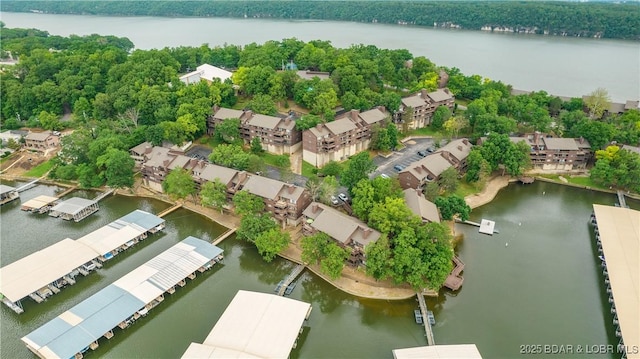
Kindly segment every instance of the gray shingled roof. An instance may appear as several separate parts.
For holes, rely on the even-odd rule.
[[[237,175],[238,171],[233,169],[212,164],[206,164],[204,168],[201,172],[199,178],[209,181],[214,181],[217,177],[223,184],[227,185],[231,182],[233,178]]]
[[[245,190],[255,195],[265,198],[273,200],[277,199],[280,192],[285,183],[280,181],[275,180],[265,177],[255,175],[251,175],[242,189]]]
[[[42,132],[32,132],[28,134],[25,138],[27,140],[42,141],[46,140],[50,135],[51,137],[51,131],[46,131]]]
[[[352,240],[364,245],[372,241],[376,240],[380,237],[380,233],[370,228],[364,223],[355,218],[322,204],[315,201],[307,207],[303,213],[305,216],[314,219],[310,226],[317,230],[325,233],[341,243],[345,244]],[[372,230],[365,240],[364,236],[364,230]],[[360,227],[361,232],[357,231]]]
[[[466,158],[469,154],[472,146],[468,140],[464,139],[458,139],[448,143],[448,144],[438,150],[437,152],[447,151],[460,161]]]
[[[435,153],[413,163],[402,172],[408,171],[416,178],[420,180],[427,176],[427,172],[418,170],[423,167],[425,168],[434,175],[438,176],[447,169],[453,165],[438,153]]]
[[[402,98],[402,103],[406,106],[414,108],[417,108],[425,105],[426,101],[419,95],[421,94],[417,94],[409,97]]]

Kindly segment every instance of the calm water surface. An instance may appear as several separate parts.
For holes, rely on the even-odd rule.
[[[490,236],[478,234],[475,227],[459,226],[455,229],[466,236],[457,249],[466,265],[464,287],[456,294],[444,290],[440,297],[427,301],[436,316],[435,337],[438,344],[476,343],[484,358],[518,358],[520,344],[587,345],[616,344],[599,268],[595,255],[591,230],[587,223],[592,203],[613,204],[616,196],[538,182],[526,186],[513,184],[499,193],[495,201],[474,211],[471,220],[494,219],[501,234]],[[269,264],[263,262],[253,247],[231,237],[220,245],[225,251],[225,264],[207,273],[171,295],[146,317],[108,341],[102,341],[98,350],[86,358],[178,358],[192,341],[202,342],[238,289],[246,289],[270,293],[294,265],[280,258]],[[345,294],[305,271],[291,297],[310,302],[314,308],[299,346],[292,354],[292,358],[392,358],[391,349],[426,345],[423,331],[414,322],[412,312],[417,306],[416,300],[396,301],[366,300]],[[119,255],[102,269],[38,305],[25,299],[25,314],[17,315],[4,306],[0,307],[2,339],[0,350],[2,358],[34,358],[19,339],[189,235],[212,240],[226,229],[197,214],[181,209],[167,216],[167,229],[161,234],[151,236],[133,249]],[[78,224],[44,216],[36,216],[20,211],[18,201],[0,208],[1,260],[5,265],[67,237],[77,238],[112,221],[137,208],[157,213],[168,206],[164,203],[146,199],[111,196],[101,202],[101,210]],[[58,187],[41,185],[22,193],[22,201],[44,194],[53,194]],[[94,197],[94,192],[73,192],[73,196]],[[590,357],[615,358],[614,354]],[[633,207],[640,208],[637,202],[629,201]]]
[[[328,40],[336,47],[348,47],[354,44],[376,45],[380,48],[407,49],[415,56],[425,56],[438,65],[459,68],[467,75],[477,74],[513,85],[514,88],[526,90],[544,90],[552,94],[576,97],[588,94],[600,86],[607,89],[613,101],[640,100],[640,43],[629,41],[559,37],[513,34],[495,34],[477,31],[449,30],[393,25],[324,21],[299,21],[248,19],[206,18],[120,17],[61,15],[2,12],[1,16],[7,27],[39,28],[56,35],[67,36],[71,34],[85,35],[94,33],[127,37],[140,49],[186,46],[199,46],[203,44],[214,46],[226,44],[243,45],[295,37],[303,41]]]

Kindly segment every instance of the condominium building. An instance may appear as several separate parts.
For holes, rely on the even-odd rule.
[[[317,167],[321,167],[331,161],[340,161],[345,160],[349,157],[369,148],[372,132],[373,125],[383,125],[385,119],[390,116],[384,107],[380,106],[370,110],[362,112],[356,110],[352,110],[338,117],[334,121],[320,124],[303,132],[303,160]]]
[[[426,88],[403,99],[398,113],[400,117],[411,108],[413,114],[411,123],[408,126],[409,129],[415,129],[424,127],[430,124],[433,114],[439,106],[445,106],[453,110],[454,104],[454,96],[446,87],[429,93]]]
[[[531,149],[529,153],[532,166],[546,170],[562,170],[585,169],[592,156],[590,145],[584,138],[558,138],[543,134],[539,132],[529,134],[526,134],[522,137],[510,137],[511,141],[516,143],[524,141]]]

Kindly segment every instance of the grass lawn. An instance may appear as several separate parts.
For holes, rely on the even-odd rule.
[[[282,157],[286,157],[288,159],[290,164],[290,159],[289,155],[277,155],[266,152],[264,152],[260,154],[260,157],[263,158],[266,164],[280,168],[282,168],[282,166],[280,166],[278,162],[278,158]]]
[[[40,177],[42,176],[50,170],[53,166],[54,165],[52,160],[43,163],[26,172],[24,175],[28,177]]]
[[[316,175],[317,169],[311,164],[305,161],[302,161],[302,175],[309,178],[313,177]]]
[[[472,194],[479,193],[480,191],[481,190],[477,189],[475,184],[471,184],[463,180],[459,180],[461,181],[458,181],[458,186],[454,194],[462,198]]]

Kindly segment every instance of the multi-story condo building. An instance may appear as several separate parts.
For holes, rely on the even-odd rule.
[[[207,130],[208,134],[214,134],[216,126],[226,120],[233,119],[240,119],[240,135],[244,142],[248,144],[256,137],[260,139],[263,149],[269,152],[277,154],[290,154],[298,150],[301,146],[302,136],[301,132],[295,128],[295,122],[290,115],[285,118],[256,114],[249,110],[236,110],[214,106],[213,113],[207,120]]]
[[[364,112],[360,112],[356,110],[349,111],[330,122],[320,124],[303,132],[303,160],[317,167],[321,167],[331,161],[342,161],[349,157],[369,148],[373,126],[382,124],[385,119],[389,117],[388,112],[381,106]]]
[[[362,222],[337,210],[317,202],[312,202],[303,213],[303,234],[310,235],[320,232],[326,233],[342,247],[351,249],[351,253],[348,262],[350,265],[357,266],[365,263],[365,249],[367,245],[378,240],[381,235],[378,231],[372,229]]]
[[[400,118],[410,107],[413,112],[412,121],[407,128],[414,129],[425,127],[431,123],[431,118],[436,109],[440,106],[445,106],[453,110],[454,104],[454,95],[446,88],[430,92],[424,89],[410,96],[403,98],[398,114]]]
[[[584,169],[592,156],[590,145],[584,138],[558,138],[543,134],[539,132],[535,132],[521,137],[510,137],[511,141],[517,143],[523,141],[531,148],[530,157],[532,166],[546,170],[563,170]]]
[[[440,174],[450,167],[453,167],[460,172],[465,171],[467,166],[466,161],[472,146],[468,139],[464,138],[451,141],[446,145],[439,149],[434,153],[414,162],[401,171],[398,178],[401,186],[404,189],[412,188],[419,189],[429,182],[438,180]]]
[[[262,198],[265,203],[265,209],[273,214],[274,218],[284,225],[298,225],[303,211],[311,202],[311,196],[305,188],[260,176],[209,163],[209,162],[188,157],[178,150],[161,147],[154,147],[143,154],[144,160],[141,166],[142,179],[144,184],[155,191],[162,192],[162,183],[170,171],[177,168],[185,169],[191,174],[198,189],[206,182],[218,180],[227,186],[227,198],[231,200],[238,191],[245,190]]]
[[[432,222],[440,223],[440,214],[436,205],[425,198],[421,190],[412,188],[408,188],[403,191],[405,200],[407,207],[425,223]]]
[[[54,134],[50,131],[46,131],[42,132],[32,132],[28,133],[25,137],[25,143],[24,147],[29,150],[33,150],[41,152],[45,152],[48,150],[56,148],[59,146],[59,136]]]

